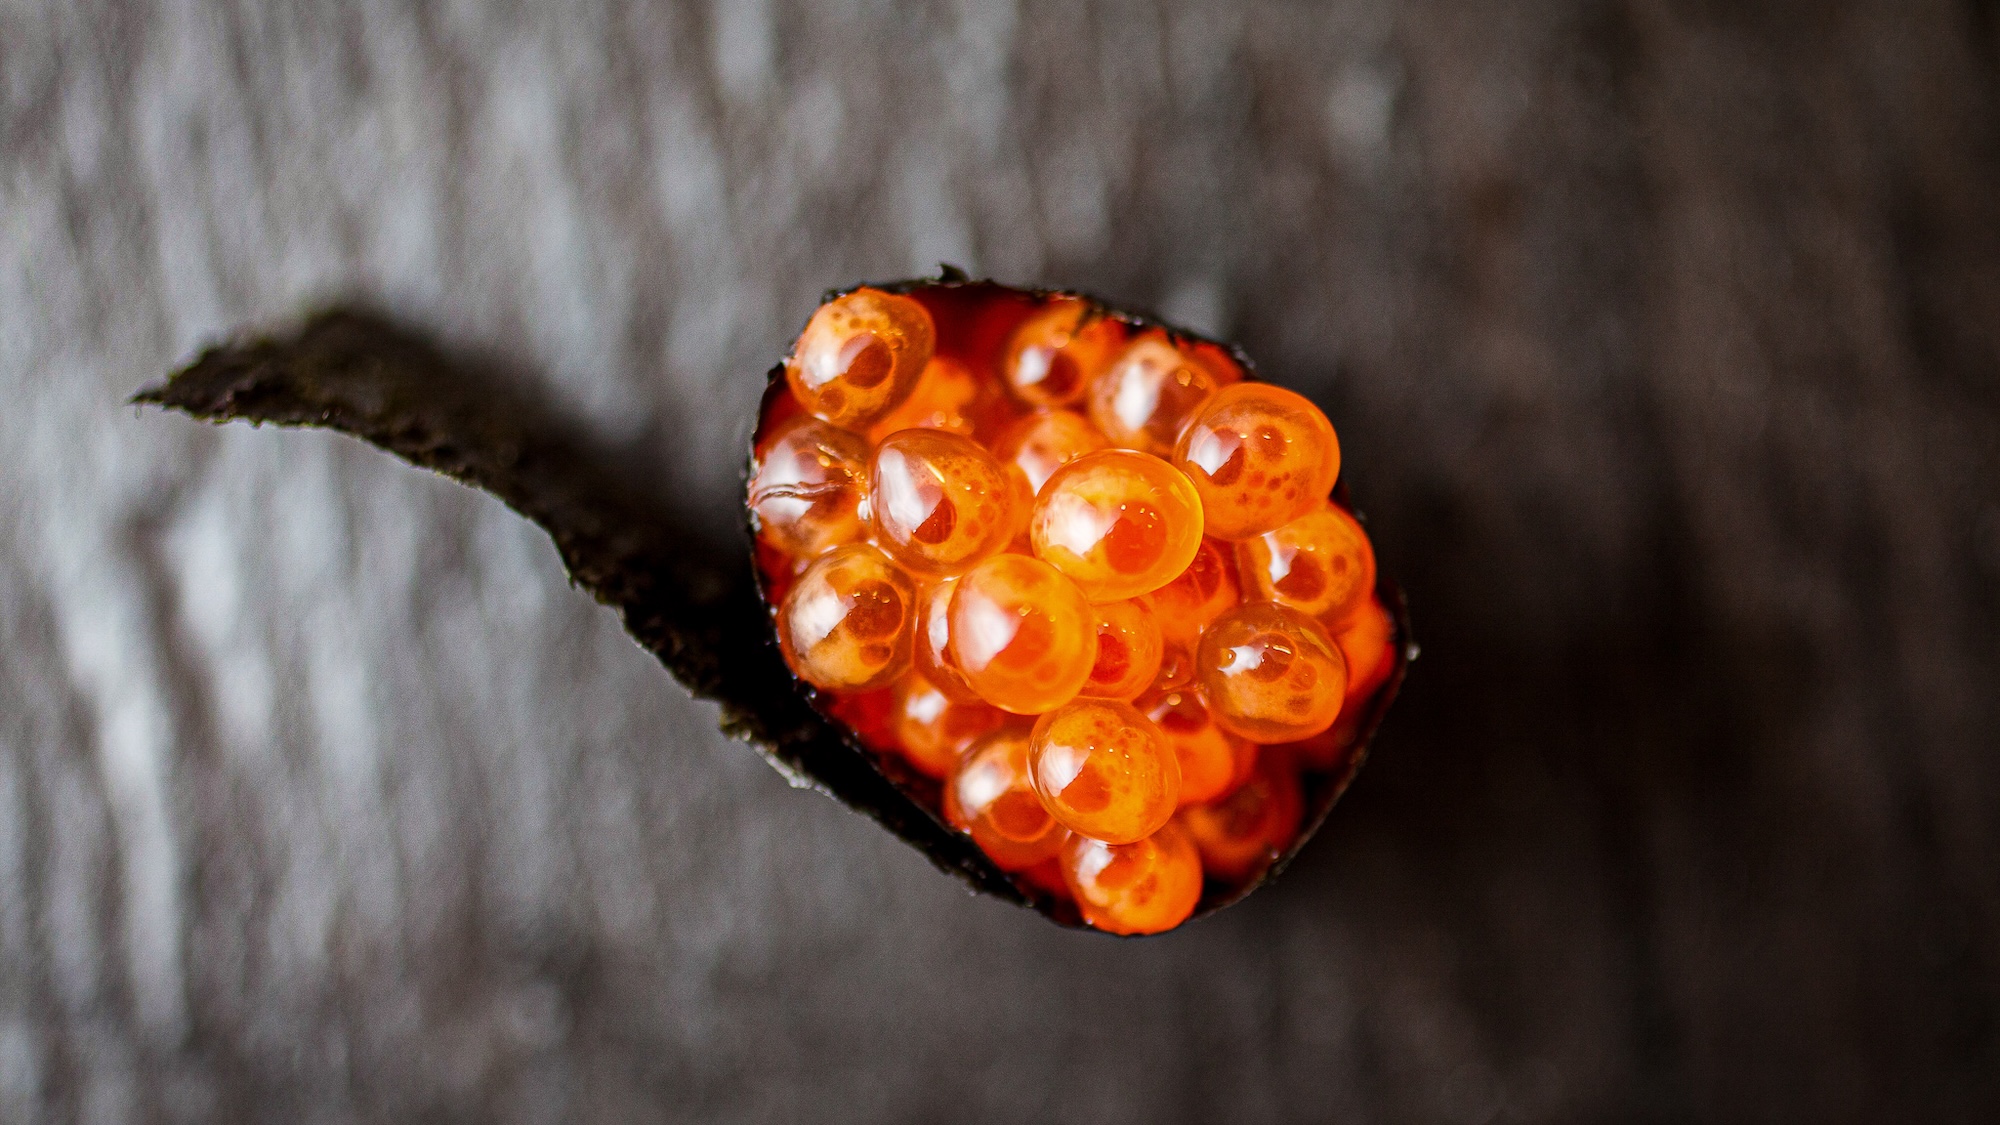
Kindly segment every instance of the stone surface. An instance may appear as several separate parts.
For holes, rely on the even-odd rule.
[[[67,1121],[733,1120],[1980,1121],[2000,1107],[2000,166],[2000,16],[1990,3],[1401,3],[486,5],[31,4],[0,4],[0,1119]],[[1406,582],[1424,652],[1369,766],[1321,836],[1280,884],[1184,932],[1137,944],[1066,932],[952,882],[865,820],[783,783],[564,579],[551,544],[499,504],[330,434],[210,427],[122,403],[221,334],[358,299],[502,360],[596,434],[679,484],[694,539],[727,541],[739,447],[766,368],[827,286],[927,272],[941,259],[1008,280],[1076,285],[1228,335],[1332,413],[1385,562]]]

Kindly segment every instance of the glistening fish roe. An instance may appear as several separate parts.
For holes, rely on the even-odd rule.
[[[1373,546],[1354,515],[1329,496],[1340,470],[1339,439],[1321,411],[1301,395],[1245,378],[1234,354],[1064,295],[922,285],[900,292],[866,287],[831,299],[813,315],[764,407],[746,499],[782,654],[824,711],[850,725],[894,778],[1035,895],[1067,897],[1084,923],[1118,934],[1160,933],[1184,922],[1207,893],[1225,895],[1259,877],[1301,831],[1303,780],[1342,768],[1370,704],[1395,669],[1396,622],[1377,596]]]

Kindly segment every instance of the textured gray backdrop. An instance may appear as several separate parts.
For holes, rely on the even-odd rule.
[[[1383,2],[514,4],[61,3],[0,2],[0,1121],[289,1121],[1990,1121],[2000,1116],[2000,15],[1992,0]],[[1230,336],[1333,413],[1386,565],[1406,581],[1425,653],[1367,771],[1291,875],[1244,905],[1162,940],[1119,944],[966,893],[869,823],[771,773],[564,579],[551,546],[500,505],[333,435],[210,427],[120,402],[211,338],[358,298],[521,367],[604,438],[644,452],[701,516],[689,535],[729,535],[738,449],[765,370],[826,286],[929,271],[941,259],[1007,280],[1080,285]]]

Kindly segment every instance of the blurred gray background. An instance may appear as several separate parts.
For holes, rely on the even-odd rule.
[[[2000,12],[1992,0],[1045,3],[105,4],[0,2],[0,1121],[673,1121],[1972,1122],[2000,1118]],[[1424,655],[1357,785],[1291,874],[1243,905],[1163,939],[1121,944],[973,897],[869,822],[781,781],[565,580],[552,547],[501,505],[332,434],[213,427],[121,404],[206,342],[340,300],[382,305],[458,347],[505,356],[607,441],[643,452],[715,539],[731,534],[739,448],[766,369],[828,286],[930,272],[941,259],[1008,281],[1078,285],[1243,341],[1270,376],[1312,393],[1333,415],[1385,565],[1408,586]]]

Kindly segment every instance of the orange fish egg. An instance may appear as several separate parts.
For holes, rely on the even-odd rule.
[[[1327,730],[1301,740],[1269,745],[1266,750],[1288,756],[1299,768],[1316,771],[1332,771],[1344,762],[1347,750],[1352,746],[1354,730],[1348,728],[1355,715],[1344,708],[1336,722]]]
[[[1002,357],[1001,374],[1014,394],[1032,406],[1063,406],[1078,400],[1095,377],[1107,366],[1122,342],[1123,330],[1116,321],[1101,316],[1082,300],[1060,297],[1025,321],[1014,333]]]
[[[757,586],[770,610],[785,661],[829,725],[869,752],[894,788],[856,801],[889,821],[929,814],[960,828],[994,865],[947,839],[949,860],[989,888],[999,876],[1058,922],[1076,918],[1115,933],[1159,933],[1192,916],[1206,887],[1245,889],[1301,832],[1304,785],[1321,808],[1353,774],[1400,666],[1395,621],[1374,596],[1376,560],[1367,533],[1330,493],[1341,477],[1341,445],[1326,417],[1305,397],[1248,379],[1241,353],[1081,298],[1001,286],[949,272],[941,279],[858,289],[819,308],[765,388],[746,498]]]
[[[1312,769],[1330,770],[1343,761],[1359,736],[1369,713],[1367,702],[1394,672],[1395,662],[1392,646],[1395,624],[1387,610],[1371,598],[1333,638],[1347,663],[1350,675],[1341,713],[1327,732],[1291,746],[1297,760]]]
[[[856,435],[804,414],[784,423],[760,455],[747,490],[758,539],[783,552],[801,558],[814,557],[838,545],[863,539],[869,451],[867,443]]]
[[[949,607],[949,659],[979,697],[1004,710],[1020,714],[1041,714],[1075,698],[1088,677],[1096,657],[1095,616],[1079,588],[1047,564],[1026,555],[1000,554],[983,560],[958,579]]]
[[[1186,476],[1158,457],[1115,448],[1087,454],[1057,470],[1039,492],[1028,524],[1034,553],[1075,581],[1092,601],[1123,600],[1151,592],[1171,582],[1187,568],[1201,544],[1202,512],[1200,501]]]
[[[789,590],[777,617],[779,638],[785,658],[799,676],[819,688],[850,692],[884,686],[909,668],[911,627],[916,597],[910,578],[872,546],[856,544],[835,548],[815,561]]]
[[[1109,444],[1103,435],[1082,415],[1070,410],[1045,410],[1020,418],[1001,434],[995,444],[995,455],[1020,475],[1026,486],[1026,494],[1031,498],[1037,494],[1051,475],[1059,468],[1085,454],[1106,448]]]
[[[1349,675],[1347,694],[1349,700],[1363,699],[1372,694],[1391,674],[1394,664],[1390,650],[1396,624],[1387,609],[1371,597],[1352,615],[1333,637],[1344,657]]]
[[[1242,383],[1219,390],[1189,421],[1176,443],[1173,462],[1187,474],[1201,498],[1209,535],[1228,540],[1241,540],[1285,525],[1325,499],[1339,474],[1340,452],[1334,429],[1317,407],[1297,393],[1267,384]]]
[[[1211,803],[1185,806],[1174,822],[1193,840],[1208,876],[1230,882],[1240,882],[1266,869],[1296,838],[1303,815],[1303,800],[1296,773],[1282,754],[1265,753],[1248,779],[1225,798]]]
[[[1221,383],[1206,365],[1175,347],[1164,333],[1156,331],[1146,333],[1127,347],[1098,378],[1092,381],[1087,398],[1090,417],[1112,444],[1165,457],[1170,456],[1182,425],[1217,391]]]
[[[998,730],[976,741],[958,761],[947,782],[945,807],[949,821],[972,836],[975,843],[1003,870],[1022,871],[1055,858],[1069,833],[1048,813],[1029,782],[1029,738],[1027,730],[1017,726]]]
[[[870,748],[885,753],[894,751],[894,737],[889,728],[890,711],[894,701],[895,685],[899,680],[886,687],[855,692],[821,692],[821,701],[828,714],[844,723],[858,735],[863,743]]]
[[[1069,900],[1073,897],[1064,878],[1060,858],[1060,843],[1056,855],[1042,862],[1016,872],[1018,879],[1032,888],[1042,891],[1060,900]],[[1062,841],[1067,842],[1070,834],[1064,829],[1060,835]]]
[[[972,437],[983,413],[981,407],[988,385],[957,359],[934,355],[925,367],[909,397],[868,428],[869,441],[878,442],[890,434],[903,429],[934,429]]]
[[[887,720],[888,732],[909,762],[925,775],[942,780],[949,774],[961,755],[975,740],[999,727],[1007,716],[984,702],[957,702],[918,674],[911,673],[898,680]]]
[[[1237,543],[1238,573],[1251,599],[1275,601],[1332,625],[1343,621],[1372,596],[1376,570],[1375,558],[1368,536],[1352,515],[1330,501],[1322,501],[1311,510],[1281,527]]]
[[[1136,701],[1135,706],[1158,725],[1174,751],[1182,779],[1180,801],[1182,805],[1212,801],[1224,796],[1244,781],[1257,757],[1255,745],[1218,727],[1194,689],[1154,691]]]
[[[935,332],[930,314],[915,299],[865,287],[820,305],[809,322],[786,365],[786,377],[795,398],[810,413],[841,428],[861,431],[905,401],[934,352]]]
[[[1178,765],[1159,728],[1129,704],[1115,701],[1079,699],[1043,715],[1036,723],[1030,740],[1030,782],[1052,816],[1072,831],[1111,843],[1134,842],[1152,834],[1171,817],[1178,803],[1180,784]]]
[[[1147,838],[1130,844],[1116,844],[1074,835],[1063,847],[1061,859],[1065,880],[1086,922],[1095,928],[1115,934],[1143,934],[1167,931],[1189,918],[1200,900],[1203,878],[1201,859],[1193,843],[1181,829],[1170,823]]]
[[[1146,597],[1169,644],[1179,644],[1191,655],[1204,628],[1220,614],[1240,603],[1240,592],[1232,551],[1228,544],[1204,538],[1186,568],[1172,581]]]
[[[1226,348],[1205,340],[1183,338],[1178,345],[1179,349],[1195,361],[1216,380],[1218,388],[1243,382],[1244,372],[1238,357]]]
[[[1158,625],[1148,608],[1135,601],[1128,600],[1093,605],[1097,620],[1097,657],[1080,695],[1093,698],[1131,700],[1147,688],[1158,674],[1163,653],[1163,639]]]
[[[1018,498],[1002,465],[984,448],[969,438],[941,430],[902,430],[885,438],[876,449],[870,468],[870,514],[882,547],[911,570],[936,574],[955,574],[1004,548],[1015,535],[1021,512]]]
[[[968,684],[949,652],[950,629],[949,620],[950,601],[956,586],[956,578],[944,578],[930,584],[918,592],[912,651],[915,670],[946,695],[959,702],[979,701],[980,697]]]
[[[1160,668],[1148,690],[1148,694],[1181,689],[1194,689],[1197,681],[1195,661],[1196,650],[1180,640],[1164,640]],[[1198,635],[1195,639],[1198,645]]]
[[[1245,604],[1218,617],[1203,634],[1196,660],[1198,681],[1215,723],[1254,742],[1273,743],[1303,739],[1332,725],[1343,703],[1347,679],[1345,660],[1320,623],[1296,611],[1267,601]]]

